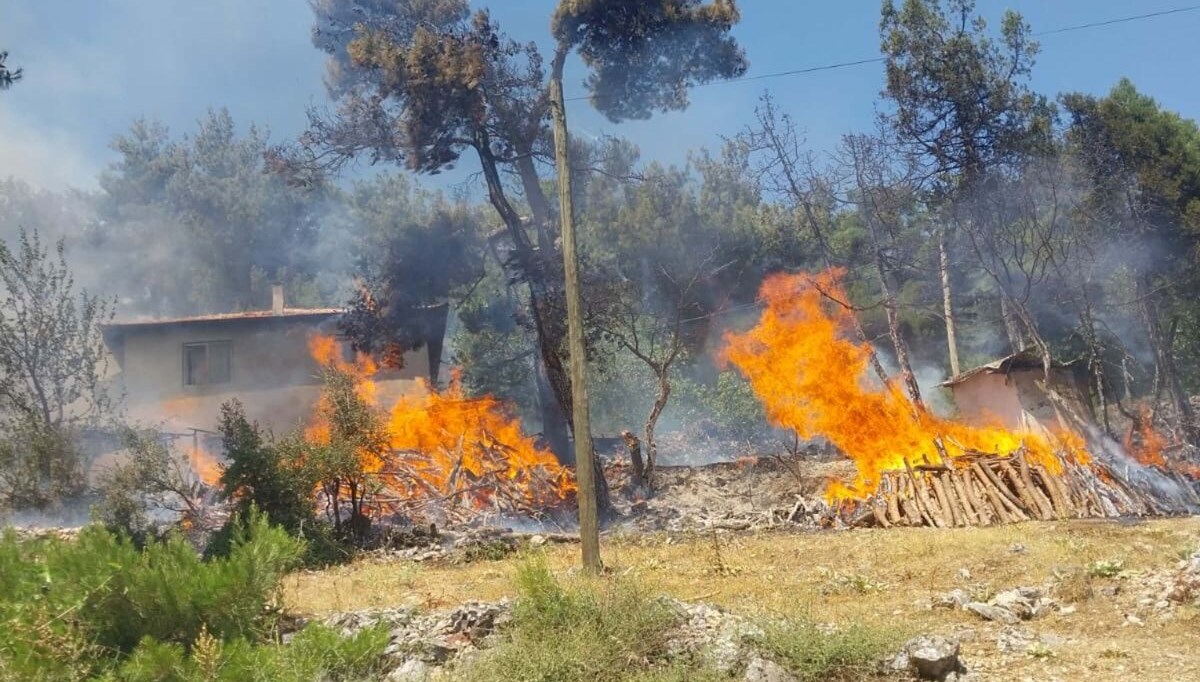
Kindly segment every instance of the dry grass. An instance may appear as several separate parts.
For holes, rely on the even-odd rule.
[[[968,636],[963,646],[966,661],[986,669],[985,679],[1144,680],[1200,679],[1200,648],[1193,645],[1200,616],[1184,609],[1170,622],[1146,617],[1144,627],[1125,626],[1129,600],[1088,597],[1089,591],[1121,583],[1121,578],[1094,575],[1099,562],[1119,562],[1128,571],[1167,568],[1200,541],[1200,519],[1165,519],[1133,524],[1102,522],[1041,523],[968,530],[903,529],[799,534],[772,533],[722,538],[718,549],[708,534],[673,540],[643,536],[607,538],[603,547],[608,567],[620,574],[632,576],[657,590],[683,599],[713,602],[742,613],[767,617],[807,616],[819,622],[858,623],[873,628],[902,630],[901,634],[924,632],[957,632]],[[287,579],[286,596],[289,608],[305,614],[400,604],[438,608],[473,599],[490,600],[513,595],[513,569],[519,557],[499,561],[447,566],[365,562],[326,571],[298,574]],[[923,608],[929,597],[960,586],[981,597],[1009,587],[1044,583],[1065,575],[1063,596],[1079,600],[1074,615],[1053,614],[1026,625],[1031,632],[1059,637],[1061,642],[1023,655],[1000,656],[994,641],[1001,628],[966,613]],[[546,547],[547,564],[560,575],[577,562],[575,546]]]

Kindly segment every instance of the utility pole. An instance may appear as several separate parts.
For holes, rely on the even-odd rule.
[[[568,50],[561,44],[555,52],[549,89],[549,96],[554,128],[554,143],[560,206],[560,222],[564,269],[568,332],[569,372],[572,384],[573,426],[576,460],[577,495],[583,568],[588,573],[598,573],[601,568],[595,458],[590,431],[590,421],[586,380],[586,360],[583,333],[582,303],[580,290],[572,192],[572,178],[569,156],[569,139],[562,82],[563,70]]]

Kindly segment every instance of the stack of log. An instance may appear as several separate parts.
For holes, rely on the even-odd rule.
[[[875,493],[850,513],[850,525],[955,527],[999,524],[1035,520],[1163,515],[1182,512],[1200,505],[1200,498],[1191,482],[1183,481],[1173,497],[1164,496],[1160,490],[1127,482],[1100,465],[1082,466],[1063,461],[1060,474],[1051,474],[1044,466],[1031,461],[1023,449],[1006,456],[975,452],[956,458],[950,465],[908,464],[903,471],[886,471]]]
[[[488,517],[522,517],[534,520],[543,520],[556,514],[563,506],[573,502],[575,486],[571,472],[558,466],[531,465],[513,471],[510,466],[512,448],[491,438],[488,442],[476,442],[471,451],[473,466],[465,466],[464,444],[460,443],[455,451],[442,451],[436,459],[417,451],[393,451],[388,469],[372,474],[381,489],[372,501],[417,517],[434,516],[446,522],[462,524]],[[440,465],[452,461],[448,472]]]

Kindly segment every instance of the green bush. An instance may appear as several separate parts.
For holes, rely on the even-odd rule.
[[[540,561],[521,565],[517,577],[519,598],[514,609],[514,620],[503,641],[467,664],[460,674],[467,681],[506,680],[526,682],[613,682],[631,680],[681,680],[701,679],[693,669],[667,666],[663,659],[668,631],[677,620],[669,606],[648,596],[630,583],[618,581],[606,585],[565,589]]]
[[[672,403],[678,412],[681,422],[693,424],[707,422],[714,426],[721,436],[742,440],[753,440],[762,437],[770,431],[761,403],[746,380],[734,370],[719,372],[716,381],[712,385],[681,377],[673,382],[674,392]]]
[[[74,542],[51,540],[22,543],[10,532],[0,542],[0,619],[7,625],[0,629],[0,673],[21,679],[74,678],[103,671],[150,637],[162,642],[189,646],[203,633],[220,640],[260,641],[273,630],[276,620],[277,590],[285,573],[300,558],[304,545],[279,528],[271,527],[261,514],[252,514],[236,529],[228,557],[203,562],[188,542],[178,535],[138,550],[132,542],[97,526],[84,529]]]
[[[778,664],[786,668],[804,682],[860,680],[877,677],[878,663],[888,651],[894,650],[896,643],[891,635],[856,626],[831,632],[825,631],[806,619],[792,619],[768,626],[759,644]]]
[[[147,639],[141,643],[133,653],[109,678],[115,681],[128,682],[207,682],[212,681],[335,682],[370,679],[381,671],[382,652],[388,641],[388,631],[383,627],[361,631],[352,637],[343,637],[333,629],[313,623],[300,632],[287,644],[253,644],[243,638],[223,642],[203,632],[189,650],[182,645]]]

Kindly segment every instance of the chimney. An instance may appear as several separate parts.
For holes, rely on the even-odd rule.
[[[280,284],[272,284],[272,305],[271,310],[274,315],[281,315],[284,311],[284,301],[283,286]]]

